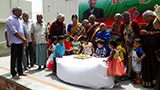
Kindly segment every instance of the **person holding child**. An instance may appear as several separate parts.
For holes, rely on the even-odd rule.
[[[106,54],[107,52],[104,46],[105,42],[104,40],[98,40],[97,44],[98,48],[97,48],[94,56],[97,58],[101,58],[106,57]]]
[[[70,36],[71,35],[67,34],[65,36],[66,40],[65,38],[65,43],[64,43],[66,51],[65,52],[66,55],[71,55],[73,50],[72,45],[70,41]]]
[[[95,42],[96,42],[101,39],[105,41],[104,46],[107,51],[106,55],[104,56],[109,56],[110,52],[110,50],[107,43],[108,41],[111,37],[111,36],[108,30],[106,30],[106,25],[103,23],[101,23],[99,27],[100,27],[100,31],[97,33]]]
[[[65,44],[64,46],[65,40],[65,36],[61,35],[60,34],[58,42],[59,41],[58,43],[57,43],[53,57],[54,63],[53,70],[53,74],[56,75],[56,58],[62,58],[64,56],[65,52]]]
[[[121,84],[119,84],[119,80],[118,77],[126,73],[126,72],[123,62],[122,63],[121,59],[119,55],[119,51],[115,48],[117,47],[117,43],[115,39],[111,39],[108,41],[109,45],[110,50],[111,48],[111,53],[109,57],[107,57],[107,61],[103,60],[106,62],[108,62],[108,67],[107,74],[110,75],[115,76],[115,87],[117,87]]]
[[[134,45],[134,49],[132,53],[132,68],[133,70],[136,74],[136,78],[134,80],[136,84],[141,84],[140,74],[142,66],[142,61],[145,57],[146,55],[142,49],[141,47],[142,45],[141,39],[140,38],[136,38],[135,40],[134,38],[133,45]]]
[[[83,41],[83,47],[82,54],[88,55],[92,55],[94,52],[94,48],[91,42],[89,42],[89,39],[87,37],[88,36],[83,37],[82,43]]]

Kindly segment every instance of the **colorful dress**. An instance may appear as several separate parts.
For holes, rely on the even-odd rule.
[[[77,32],[79,36],[83,31],[84,29],[85,28],[81,25],[83,24],[77,23],[76,27],[75,25],[74,27],[72,23],[71,23],[68,25],[67,32],[69,32],[72,37],[73,35],[73,34]]]
[[[118,50],[114,49],[115,51],[115,55],[114,53],[113,59],[108,62],[108,67],[107,74],[110,75],[116,76],[120,76],[126,73],[126,72],[123,62],[122,62],[120,57],[119,54]]]
[[[79,49],[82,45],[80,41],[72,41],[71,43],[74,51],[78,52],[79,50]]]
[[[133,50],[134,49],[132,45],[132,41],[136,38],[140,36],[140,30],[141,30],[140,26],[136,20],[131,20],[128,26],[127,27],[125,23],[122,23],[121,26],[121,37],[124,38],[125,42],[125,48],[127,52],[127,56],[131,55]],[[128,70],[128,76],[131,76],[132,75],[131,71],[132,73],[132,61],[130,58],[127,63],[127,68],[128,66],[127,70],[128,68],[127,72]]]
[[[126,54],[126,52],[125,48],[124,48],[120,45],[118,46],[117,47],[118,52],[119,50],[120,57],[122,61],[123,63],[124,61],[124,54]]]

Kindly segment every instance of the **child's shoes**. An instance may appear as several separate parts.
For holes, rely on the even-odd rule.
[[[114,87],[116,87],[120,86],[120,85],[119,81],[118,83],[114,83]]]
[[[136,80],[135,83],[135,84],[139,85],[143,85],[142,84],[140,80]]]

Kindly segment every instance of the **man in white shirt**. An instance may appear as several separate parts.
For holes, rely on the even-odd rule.
[[[26,70],[28,66],[29,68],[29,63],[31,68],[32,67],[33,67],[35,63],[34,52],[34,50],[32,46],[31,31],[30,33],[31,29],[31,24],[33,23],[30,19],[29,21],[29,16],[27,12],[24,12],[22,15],[22,20],[23,18],[22,23],[25,27],[27,31],[27,37],[28,43],[28,47],[26,47],[26,57],[24,59],[26,60],[25,65],[26,63],[25,68]]]
[[[31,26],[31,35],[33,48],[35,49],[36,55],[36,65],[40,66],[39,67],[38,70],[41,70],[41,65],[44,65],[44,69],[46,67],[45,64],[46,64],[47,56],[47,46],[46,42],[48,42],[48,32],[46,23],[42,21],[43,17],[42,14],[37,14],[37,22],[33,23]]]

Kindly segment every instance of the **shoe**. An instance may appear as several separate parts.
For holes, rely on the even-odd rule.
[[[45,69],[46,67],[46,65],[43,65],[45,66],[41,69]]]
[[[120,81],[124,81],[128,79],[127,77],[120,77],[119,79]]]
[[[20,77],[16,75],[12,77],[15,79],[20,79]]]
[[[18,76],[29,76],[25,73],[23,73]]]
[[[138,80],[139,79],[135,78],[131,80],[134,82]]]
[[[120,83],[116,83],[115,82],[114,87],[116,87],[120,86]]]
[[[140,80],[136,80],[135,83],[135,84],[139,85],[143,85],[142,84]]]
[[[56,72],[52,72],[54,76],[55,75],[56,77]]]
[[[34,66],[31,66],[31,68],[36,68],[36,65],[32,65]]]
[[[41,66],[39,66],[37,70],[41,70]]]

